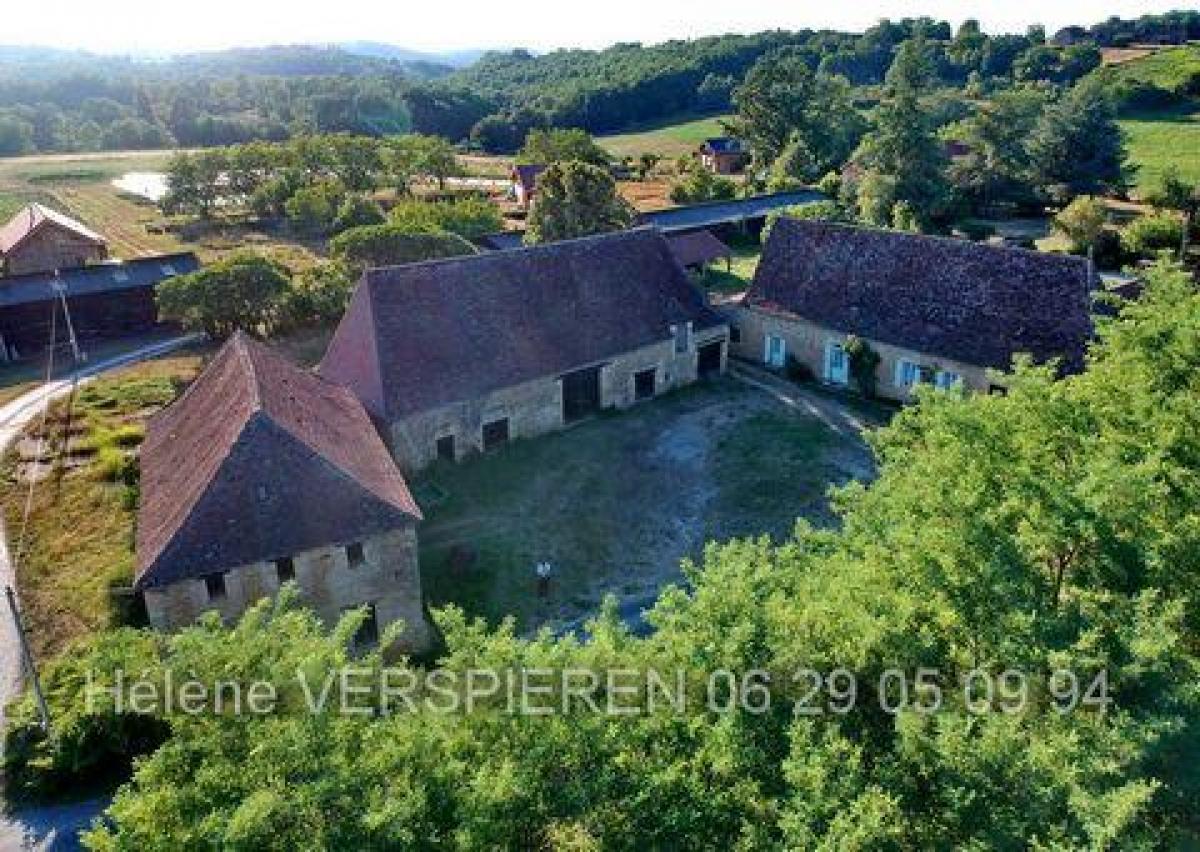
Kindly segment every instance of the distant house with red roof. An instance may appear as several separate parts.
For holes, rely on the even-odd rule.
[[[11,218],[0,230],[0,274],[7,276],[23,275],[79,268],[105,259],[108,255],[107,243],[104,238],[77,221],[41,204],[34,203],[26,206]]]
[[[536,194],[536,183],[539,176],[546,170],[547,166],[534,164],[520,164],[513,167],[510,175],[512,183],[511,191],[513,196],[521,207],[526,210],[531,206]]]
[[[135,586],[143,595],[152,625],[163,630],[185,626],[210,609],[232,620],[258,599],[276,594],[283,583],[295,581],[306,603],[331,623],[349,609],[367,605],[369,616],[361,635],[368,641],[389,623],[402,619],[407,627],[401,641],[406,651],[421,652],[431,647],[434,633],[425,615],[418,567],[416,526],[422,513],[365,411],[353,394],[295,366],[267,347],[239,333],[222,348],[202,375],[171,405],[150,420],[141,453],[141,499],[137,526]]]

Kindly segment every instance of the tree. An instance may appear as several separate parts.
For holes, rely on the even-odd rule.
[[[1089,258],[1093,258],[1096,244],[1107,223],[1107,211],[1102,201],[1090,196],[1083,196],[1076,199],[1056,215],[1053,221],[1053,229],[1065,236],[1070,241],[1072,252],[1086,252]]]
[[[34,148],[34,128],[30,123],[14,116],[0,114],[0,156],[16,156],[32,152]]]
[[[1165,213],[1140,216],[1128,223],[1121,231],[1121,243],[1126,252],[1142,258],[1152,258],[1158,253],[1168,251],[1174,253],[1183,242],[1183,223],[1175,216]]]
[[[572,162],[551,164],[537,179],[537,199],[530,214],[526,240],[531,243],[551,242],[628,228],[633,222],[633,210],[618,194],[615,181],[606,169],[584,163]]]
[[[503,221],[497,206],[488,200],[475,198],[464,198],[453,201],[430,201],[409,200],[400,202],[391,209],[389,216],[389,222],[406,233],[452,233],[469,240],[503,230]]]
[[[392,223],[349,229],[330,240],[330,255],[351,269],[355,277],[368,268],[399,265],[427,260],[475,254],[477,249],[461,237],[447,233],[412,233]]]
[[[1200,206],[1200,183],[1189,183],[1181,178],[1176,166],[1171,165],[1164,171],[1159,188],[1151,200],[1155,205],[1168,210],[1178,211],[1182,219],[1180,241],[1180,261],[1186,260],[1190,235]]]
[[[737,195],[737,185],[728,178],[716,175],[693,160],[688,160],[686,166],[682,171],[680,178],[671,186],[670,199],[677,203],[702,203],[710,201],[732,199]]]
[[[323,234],[331,229],[346,195],[345,187],[337,180],[325,179],[299,189],[284,203],[284,210],[289,220],[298,230],[311,234]]]
[[[951,179],[959,190],[978,204],[986,205],[1004,201],[1026,204],[1034,197],[1028,141],[1045,108],[1045,98],[1041,91],[1031,88],[1021,88],[999,93],[989,101],[981,105],[975,115],[963,122],[963,141],[968,149],[967,155],[951,165]]]
[[[360,195],[352,194],[346,196],[338,209],[333,223],[332,230],[337,233],[357,227],[381,224],[386,221],[386,217],[379,204],[367,197]]]
[[[864,218],[868,221],[891,218],[890,211],[894,203],[905,202],[923,226],[942,215],[947,195],[945,170],[946,160],[942,145],[921,102],[921,96],[927,91],[932,74],[927,44],[923,36],[919,33],[900,47],[887,76],[883,100],[876,111],[872,130],[865,136],[856,157],[870,173],[886,179],[891,186],[891,202],[886,215],[878,214],[878,204],[865,211]]]
[[[458,162],[456,153],[452,145],[443,138],[419,134],[408,134],[390,139],[388,150],[383,158],[394,182],[402,192],[409,193],[413,179],[418,177],[436,181],[439,189],[444,189],[446,178],[462,174],[462,168]]]
[[[813,73],[804,54],[796,49],[784,49],[764,57],[752,68],[745,81],[734,93],[733,101],[738,113],[731,126],[734,133],[748,142],[756,162],[769,167],[789,149],[788,176],[801,181],[812,181],[831,169],[841,168],[858,143],[863,131],[863,120],[854,106],[849,85],[843,78]]]
[[[1055,103],[1047,108],[1036,125],[1029,142],[1033,182],[1045,196],[1057,201],[1065,201],[1082,194],[1101,194],[1124,189],[1127,184],[1126,149],[1109,95],[1098,78],[1089,78],[1072,88]]]
[[[157,288],[156,295],[160,312],[164,318],[176,321],[189,330],[202,330],[212,338],[221,339],[239,330],[265,334],[271,330],[279,301],[289,286],[290,270],[267,256],[246,252],[216,262],[193,273],[168,279]]]
[[[576,128],[533,128],[526,137],[524,145],[518,155],[518,162],[530,164],[544,165],[560,162],[578,161],[597,166],[608,166],[612,157],[602,148],[583,130]]]

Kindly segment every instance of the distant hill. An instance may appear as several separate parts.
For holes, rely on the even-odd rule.
[[[482,49],[439,52],[422,52],[386,43],[367,41],[344,42],[336,46],[350,53],[362,56],[453,68],[461,68],[471,65],[488,52]]]
[[[1094,72],[1108,84],[1122,110],[1126,112],[1178,107],[1191,102],[1200,103],[1200,45],[1193,44],[1156,50],[1143,56],[1116,64],[1110,64]]]

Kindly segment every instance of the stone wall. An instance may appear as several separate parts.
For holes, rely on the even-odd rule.
[[[363,563],[351,566],[347,546],[327,546],[292,555],[295,582],[299,586],[304,602],[330,625],[346,610],[367,603],[374,604],[379,632],[398,619],[407,625],[400,643],[405,652],[421,653],[431,648],[436,634],[425,616],[418,563],[416,526],[411,524],[400,529],[362,540]],[[185,627],[206,611],[217,610],[227,622],[236,619],[248,606],[263,598],[275,595],[281,586],[275,561],[264,561],[225,572],[225,597],[210,599],[204,578],[188,579],[165,586],[146,589],[144,595],[151,625],[158,630],[172,630]]]
[[[826,345],[830,342],[843,343],[847,334],[819,326],[797,317],[767,311],[753,307],[741,307],[732,318],[740,339],[731,348],[734,356],[758,363],[765,363],[766,335],[777,336],[785,341],[786,353],[809,367],[818,380],[826,381]],[[881,358],[876,374],[878,396],[900,402],[908,401],[912,388],[897,384],[897,366],[899,361],[905,360],[927,369],[931,375],[944,371],[955,373],[969,390],[987,392],[993,385],[985,368],[868,339],[867,343]]]
[[[409,475],[437,459],[438,439],[453,437],[455,459],[483,450],[482,430],[485,424],[502,419],[508,419],[509,439],[528,438],[563,428],[562,384],[558,374],[494,391],[479,398],[446,406],[409,416],[393,423],[390,430],[390,447],[402,471]],[[635,403],[634,375],[644,370],[655,369],[655,395],[694,382],[697,377],[697,352],[699,347],[714,340],[727,341],[728,328],[722,326],[695,333],[687,330],[686,352],[676,353],[674,339],[668,339],[612,358],[598,364],[582,364],[576,370],[601,365],[601,408],[625,408]],[[722,371],[726,365],[723,352]]]
[[[47,222],[38,229],[3,259],[4,275],[19,275],[74,268],[103,260],[108,255],[104,248],[71,232]]]

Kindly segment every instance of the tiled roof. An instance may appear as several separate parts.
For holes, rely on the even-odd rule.
[[[167,278],[192,272],[199,268],[198,258],[190,251],[176,254],[140,258],[118,263],[101,263],[60,272],[57,277],[52,273],[40,273],[0,278],[0,307],[39,302],[58,297],[51,288],[56,280],[65,285],[67,297],[91,295],[154,286]]]
[[[0,254],[8,254],[44,224],[51,223],[73,232],[82,238],[102,246],[106,245],[104,238],[77,221],[41,204],[32,203],[20,210],[0,229]]]
[[[515,250],[368,271],[361,282],[320,366],[322,376],[351,388],[375,415],[389,420],[594,363],[671,337],[670,325],[691,320],[698,329],[719,324],[657,230],[642,228]]]
[[[672,235],[667,237],[671,249],[680,263],[686,267],[710,262],[731,256],[731,250],[708,230]]]
[[[222,348],[205,371],[176,402],[150,420],[141,453],[141,497],[137,533],[137,587],[155,586],[329,545],[349,543],[421,518],[419,509],[365,411],[351,393],[293,365],[262,344],[239,333]]]
[[[745,304],[797,315],[818,325],[916,351],[980,366],[1007,368],[1014,353],[1029,353],[1039,361],[1062,357],[1068,367],[1079,367],[1091,332],[1091,285],[1087,262],[1080,258],[983,245],[960,240],[783,218],[773,228]]]

